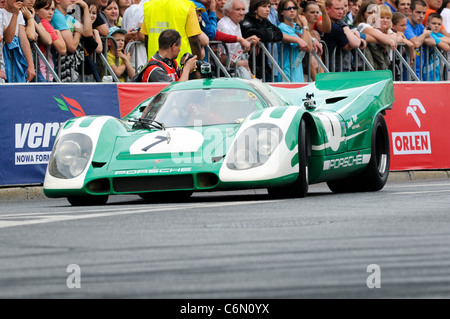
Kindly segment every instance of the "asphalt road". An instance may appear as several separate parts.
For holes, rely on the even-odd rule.
[[[184,203],[151,203],[134,196],[113,196],[105,207],[70,207],[64,199],[53,200],[47,199],[2,202],[0,208],[0,298],[153,298],[158,299],[275,298],[450,298],[450,181],[446,179],[400,182],[389,182],[380,193],[332,194],[324,184],[313,185],[307,198],[278,200],[269,199],[264,190],[197,194]]]

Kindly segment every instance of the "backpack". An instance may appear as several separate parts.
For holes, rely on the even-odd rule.
[[[150,60],[141,68],[139,72],[134,75],[129,82],[142,82],[143,75],[147,69],[147,68],[151,66],[156,65],[161,68],[165,70],[165,69],[164,65],[160,62],[155,60]]]
[[[169,66],[161,62],[162,61],[152,59],[147,62],[141,69],[137,74],[135,74],[129,82],[142,82],[142,79],[144,74],[148,68],[155,65],[164,70],[167,72],[169,72],[172,70],[168,70]],[[175,62],[175,67],[178,79],[180,77],[179,68],[179,67],[176,61]]]

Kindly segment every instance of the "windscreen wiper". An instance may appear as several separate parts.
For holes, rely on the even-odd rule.
[[[129,120],[136,123],[133,126],[134,129],[147,128],[155,128],[159,130],[166,130],[164,123],[159,122],[155,120],[146,118],[140,118],[136,119],[131,119]]]

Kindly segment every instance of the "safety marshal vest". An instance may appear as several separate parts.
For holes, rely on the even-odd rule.
[[[180,76],[180,70],[176,61],[175,59],[174,64],[174,65],[175,66],[171,67],[162,61],[152,58],[143,68],[144,71],[140,80],[138,81],[147,82],[149,78],[152,71],[156,68],[163,68],[169,77],[170,76],[173,80],[174,82],[178,81]]]
[[[181,57],[187,52],[192,54],[188,36],[186,32],[186,23],[189,10],[193,7],[195,12],[195,5],[192,1],[186,0],[151,0],[144,3],[144,23],[147,29],[148,41],[148,56],[150,57],[154,55],[159,49],[158,39],[160,34],[167,29],[174,29],[180,33],[182,39],[181,46],[181,50],[177,58],[178,62]]]

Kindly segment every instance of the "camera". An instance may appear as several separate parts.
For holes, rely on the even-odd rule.
[[[197,60],[196,63],[197,70],[200,70],[202,77],[206,78],[210,78],[212,77],[212,73],[211,64],[207,62]],[[193,55],[189,53],[185,53],[181,59],[180,62],[181,67],[184,67],[185,63],[190,59],[193,58]]]

